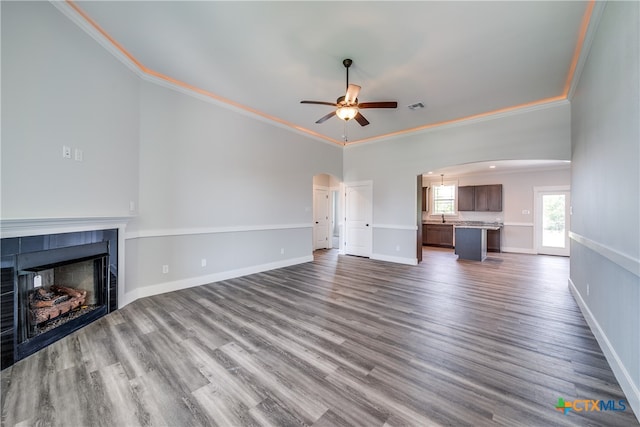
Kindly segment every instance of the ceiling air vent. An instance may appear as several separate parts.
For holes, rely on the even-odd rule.
[[[411,110],[416,110],[421,109],[425,107],[423,103],[422,102],[418,102],[410,105],[407,107]]]

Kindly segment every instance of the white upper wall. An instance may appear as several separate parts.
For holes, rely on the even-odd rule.
[[[312,189],[314,174],[325,173],[341,176],[342,150],[339,146],[320,142],[287,130],[151,83],[143,83],[141,94],[140,218],[137,225],[144,229],[216,227],[273,225],[311,223]]]
[[[131,224],[129,230],[290,224],[311,223],[312,177],[319,172],[342,178],[342,147],[328,144],[197,98],[143,81],[48,2],[2,2],[2,219],[137,215],[139,219]],[[62,158],[62,145],[83,151],[83,161]],[[130,212],[130,201],[136,209]]]
[[[138,198],[139,79],[105,50],[97,46],[95,41],[47,2],[1,2],[2,14],[2,200],[1,215],[3,219],[108,216],[129,216],[129,202]],[[63,144],[75,150],[83,150],[83,162],[62,158]]]
[[[572,131],[574,168],[573,172],[574,188],[574,217],[572,227],[574,231],[599,243],[616,249],[636,259],[640,259],[640,132],[639,59],[638,2],[627,4],[607,3],[605,16],[601,21],[584,70],[580,78],[580,84],[572,101],[572,113],[574,117]]]
[[[560,102],[546,108],[540,108],[459,125],[434,129],[430,131],[377,142],[347,146],[344,155],[344,181],[373,180],[374,223],[409,225],[415,224],[416,176],[425,172],[448,166],[483,161],[529,159],[570,160],[570,107],[568,102]]]

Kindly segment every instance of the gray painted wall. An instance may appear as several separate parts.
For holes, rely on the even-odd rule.
[[[640,4],[636,2],[609,2],[605,7],[572,103],[572,231],[571,280],[575,295],[629,400],[636,413],[640,414],[640,170],[640,92],[639,88],[640,36]]]

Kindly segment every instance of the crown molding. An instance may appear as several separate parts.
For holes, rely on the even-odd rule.
[[[571,101],[574,95],[587,59],[602,16],[608,0],[599,0],[594,2],[589,22],[583,39],[581,48],[574,72],[571,78],[571,82],[568,89],[567,95],[567,99]]]
[[[100,45],[139,77],[144,77],[144,72],[132,58],[124,54],[122,50],[115,44],[113,40],[106,36],[107,34],[100,31],[98,26],[87,16],[80,14],[68,1],[63,1],[49,0],[51,4],[92,38]]]

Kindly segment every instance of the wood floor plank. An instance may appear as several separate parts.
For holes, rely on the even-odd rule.
[[[313,262],[140,299],[2,371],[2,426],[50,425],[55,426],[302,426],[527,426],[640,425],[632,411],[572,411],[565,415],[554,408],[560,396],[568,401],[577,399],[626,400],[608,364],[567,287],[568,258],[511,254],[491,254],[485,262],[459,261],[450,249],[425,249],[421,265],[409,266],[340,255],[334,250],[316,251]]]

